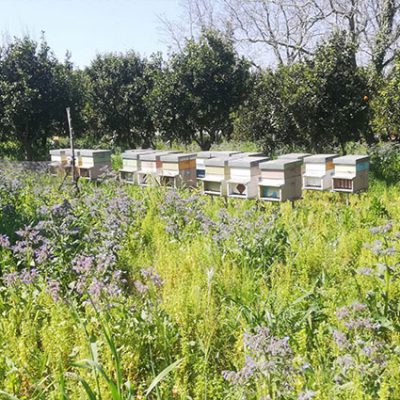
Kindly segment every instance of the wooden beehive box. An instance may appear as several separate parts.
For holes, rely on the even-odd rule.
[[[333,160],[339,155],[335,154],[319,154],[306,157],[304,160],[305,170],[303,176],[303,189],[320,190],[326,190],[331,188],[332,184],[332,178],[334,171],[334,165]]]
[[[198,179],[200,178],[204,178],[205,174],[205,160],[212,158],[221,157],[228,157],[232,155],[242,153],[239,151],[201,151],[203,152],[198,152],[196,158],[196,175]]]
[[[222,196],[226,196],[226,181],[230,178],[229,174],[228,161],[236,157],[218,157],[212,158],[205,160],[205,174],[204,178],[201,178],[202,184],[202,190],[203,194]]]
[[[154,152],[154,150],[148,149],[138,149],[136,150],[128,150],[122,153],[122,159],[123,165],[119,172],[120,174],[120,180],[126,183],[137,183],[137,171],[140,170],[140,160],[139,155]]]
[[[334,159],[334,174],[332,178],[332,187],[333,191],[342,192],[354,193],[368,189],[369,156],[364,155],[347,155],[349,156],[338,157]]]
[[[192,187],[196,186],[196,153],[177,153],[175,154],[170,154],[161,156],[162,167],[159,176],[159,183],[164,186],[177,188],[186,187]]]
[[[228,197],[244,198],[248,199],[257,197],[258,191],[258,183],[261,173],[259,166],[260,163],[268,160],[269,158],[264,156],[264,157],[249,156],[228,160],[229,175],[230,177],[227,181],[226,186],[226,190]]]
[[[137,181],[140,186],[152,186],[159,185],[159,175],[162,170],[162,164],[161,157],[168,154],[181,153],[178,151],[154,151],[154,152],[142,154],[139,155],[140,165],[140,170],[137,171]]]
[[[302,190],[301,160],[291,160],[279,159],[260,163],[259,167],[261,171],[261,176],[258,183],[259,190],[258,194],[260,200],[273,201],[281,201],[293,200],[301,198]]]
[[[80,178],[95,180],[108,171],[111,170],[111,151],[107,150],[78,149],[80,150],[76,150],[76,164],[78,168]]]
[[[68,149],[53,149],[55,150],[50,150],[50,156],[51,160],[49,164],[49,170],[50,174],[55,176],[61,174],[64,169],[68,164],[69,163],[68,158],[70,154],[70,150]]]

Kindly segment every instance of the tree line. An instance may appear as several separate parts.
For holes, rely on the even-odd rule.
[[[15,38],[0,48],[0,151],[11,147],[14,153],[29,160],[43,158],[47,153],[51,138],[55,135],[66,135],[67,125],[65,107],[71,108],[75,132],[80,139],[93,146],[128,148],[153,146],[156,141],[190,144],[195,142],[203,151],[223,140],[250,140],[258,143],[269,153],[281,146],[295,146],[315,151],[339,147],[344,150],[347,142],[362,140],[370,143],[378,138],[398,137],[400,122],[399,102],[400,98],[400,58],[396,56],[387,74],[378,73],[374,65],[358,66],[356,60],[357,48],[352,37],[345,31],[334,31],[328,38],[317,45],[312,53],[295,62],[278,64],[275,68],[255,68],[251,61],[238,54],[231,35],[208,28],[196,38],[187,39],[182,47],[165,59],[158,53],[146,59],[135,52],[98,54],[85,69],[75,68],[68,55],[63,62],[57,59],[44,38],[37,42],[29,37]]]

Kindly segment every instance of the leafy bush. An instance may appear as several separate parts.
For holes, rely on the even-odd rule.
[[[382,179],[390,183],[398,182],[400,177],[400,144],[392,143],[382,143],[371,147],[369,151],[371,159],[371,169],[377,178]]]

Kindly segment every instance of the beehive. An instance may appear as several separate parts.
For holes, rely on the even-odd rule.
[[[142,154],[139,155],[140,165],[140,170],[137,171],[137,181],[140,186],[159,185],[159,176],[162,170],[162,164],[161,157],[165,155],[171,154],[180,153],[179,151],[154,151],[154,152]]]
[[[322,190],[326,190],[331,188],[332,184],[332,178],[334,171],[334,165],[333,160],[339,155],[335,154],[319,154],[304,158],[305,170],[303,176],[303,189]]]
[[[232,155],[242,153],[239,151],[204,151],[197,153],[196,162],[196,174],[197,178],[204,178],[205,174],[205,160],[212,158],[221,157],[228,157]]]
[[[68,157],[71,153],[69,149],[53,149],[55,150],[50,150],[50,154],[51,160],[49,164],[49,170],[50,174],[55,176],[61,174],[63,170],[68,164]]]
[[[212,158],[205,160],[205,167],[206,169],[204,178],[201,178],[202,184],[202,190],[204,194],[216,195],[221,196],[226,196],[226,181],[230,178],[228,164],[229,160],[237,157],[233,156],[231,157],[218,157]]]
[[[79,173],[79,177],[84,179],[95,180],[99,178],[103,174],[111,170],[111,151],[107,150],[77,149],[75,154],[76,160],[76,164]]]
[[[302,191],[301,160],[291,160],[280,159],[276,160],[268,161],[258,164],[261,171],[261,176],[258,183],[259,189],[259,199],[269,201],[280,201],[293,200],[301,198]]]
[[[333,191],[353,193],[369,189],[368,188],[369,157],[364,155],[347,155],[349,156],[338,157],[334,159],[334,174],[332,178],[332,185]]]
[[[230,177],[226,184],[226,190],[228,197],[246,198],[247,199],[257,197],[258,191],[258,183],[261,173],[259,166],[260,163],[268,160],[268,157],[263,157],[250,156],[246,157],[240,157],[229,160],[228,163],[229,175]]]
[[[174,154],[170,154],[162,156],[161,157],[162,166],[159,175],[159,183],[164,186],[177,188],[186,187],[192,187],[196,186],[196,153],[186,154],[188,153],[178,153]]]
[[[278,159],[298,160],[300,160],[302,161],[302,173],[303,175],[305,171],[304,160],[305,158],[311,156],[311,154],[307,153],[287,153],[289,154],[285,154],[278,156]]]
[[[154,150],[148,149],[139,149],[137,150],[128,150],[122,153],[122,158],[123,166],[120,170],[120,177],[121,181],[128,183],[137,183],[137,171],[140,170],[140,162],[139,155],[154,152]]]

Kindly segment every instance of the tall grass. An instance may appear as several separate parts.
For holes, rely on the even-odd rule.
[[[111,181],[99,187],[83,182],[79,199],[65,186],[58,192],[59,181],[43,176],[14,176],[0,177],[1,232],[0,246],[1,285],[0,290],[0,398],[37,399],[266,399],[391,399],[400,398],[398,383],[400,348],[398,297],[400,186],[373,180],[369,191],[349,198],[336,193],[306,192],[294,209],[288,204],[262,204],[255,201],[212,199],[184,191],[178,193],[130,186],[121,188]]]

